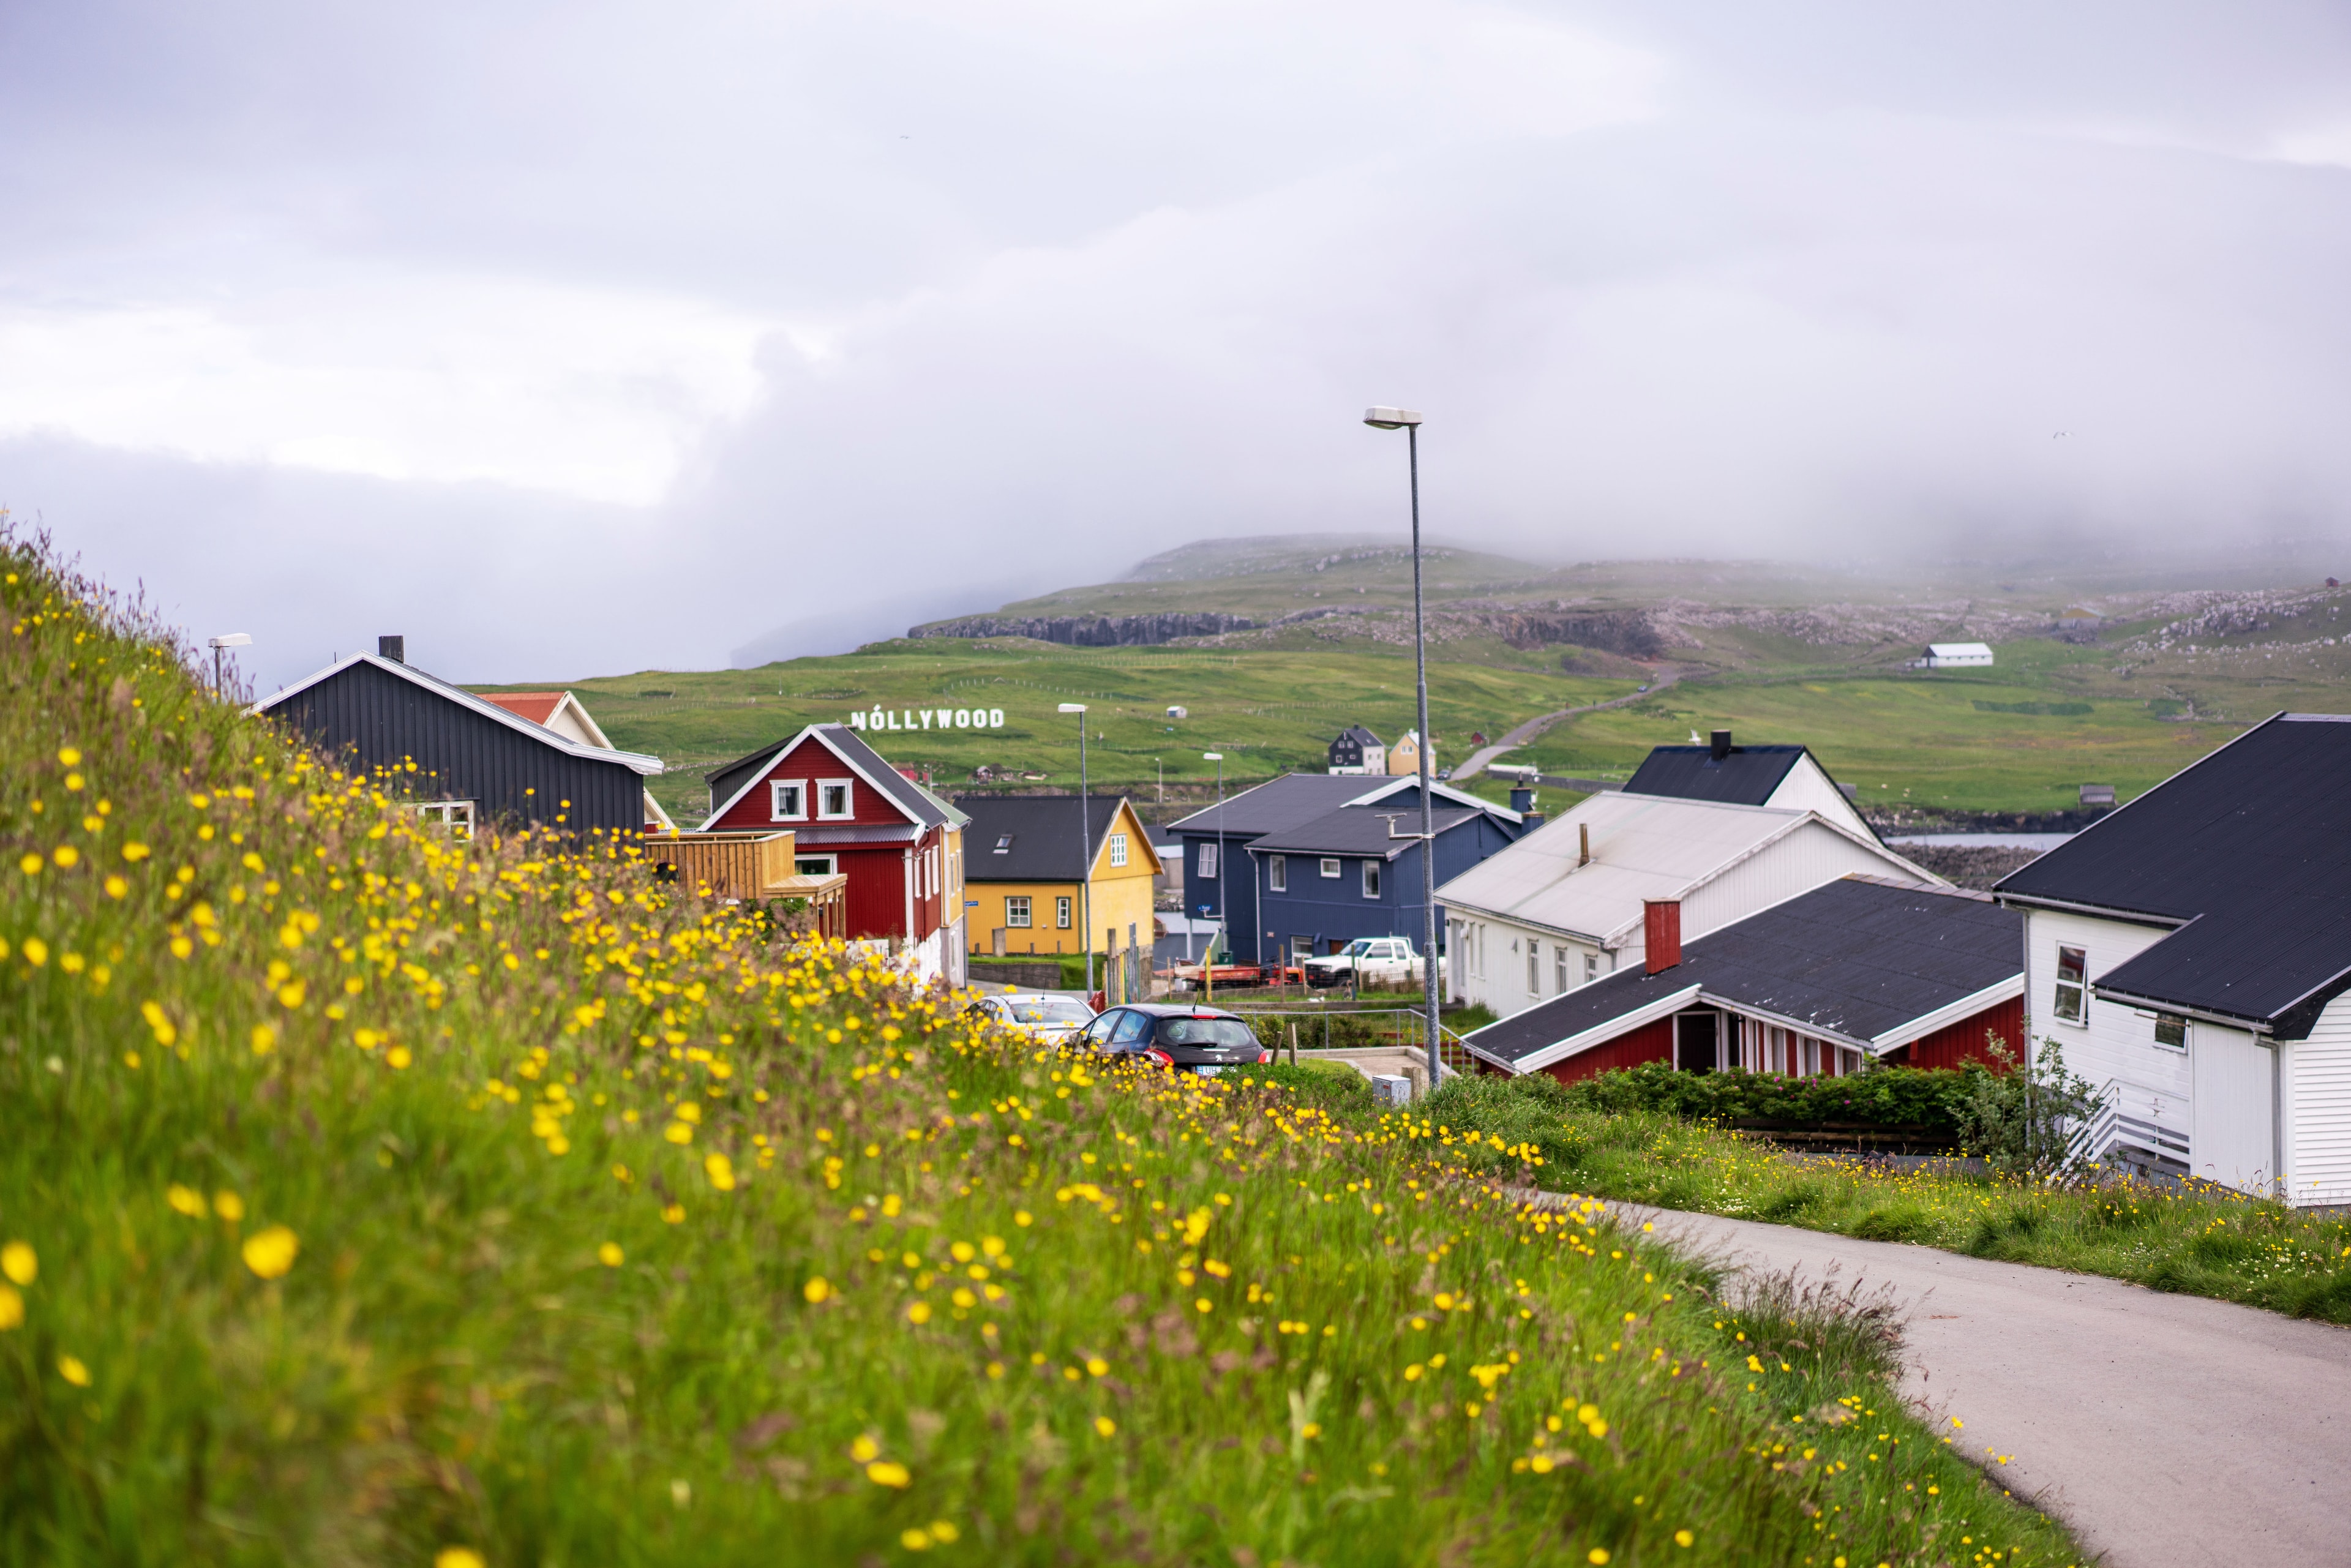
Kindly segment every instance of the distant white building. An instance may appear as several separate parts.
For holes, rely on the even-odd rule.
[[[1988,667],[1994,664],[1993,651],[1987,644],[1980,643],[1947,643],[1929,644],[1923,658],[1917,662],[1917,666],[1930,669],[1965,667]]]

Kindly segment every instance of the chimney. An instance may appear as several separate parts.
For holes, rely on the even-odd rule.
[[[1677,966],[1681,961],[1681,930],[1679,900],[1644,900],[1646,961],[1646,973],[1654,975]]]
[[[1510,794],[1510,810],[1522,814],[1531,812],[1536,809],[1536,795],[1534,789],[1522,784],[1512,788]]]
[[[1579,823],[1579,848],[1578,869],[1589,864],[1592,859],[1590,841],[1589,822]]]
[[[398,663],[404,663],[404,635],[380,635],[379,640],[379,657]]]
[[[1710,758],[1718,763],[1722,760],[1732,751],[1732,732],[1727,729],[1718,729],[1711,732]]]

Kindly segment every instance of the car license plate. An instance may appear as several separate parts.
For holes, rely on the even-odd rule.
[[[1203,1064],[1196,1066],[1193,1070],[1198,1074],[1204,1076],[1215,1076],[1220,1074],[1223,1070],[1222,1066]]]

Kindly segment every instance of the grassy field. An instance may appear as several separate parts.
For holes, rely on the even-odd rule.
[[[1538,1086],[1531,1092],[1499,1080],[1483,1080],[1447,1089],[1429,1113],[1544,1152],[1543,1185],[1669,1207],[1808,1228],[1869,1239],[1917,1243],[1968,1254],[2126,1280],[2155,1289],[2228,1300],[2296,1316],[2351,1323],[2351,1223],[2340,1216],[2309,1214],[2220,1188],[2158,1186],[2119,1180],[2093,1187],[2054,1187],[1953,1169],[1896,1172],[1855,1159],[1792,1155],[1718,1127],[1649,1112],[1610,1114],[1563,1105]]]
[[[2007,1499],[1893,1402],[1884,1323],[1768,1289],[1739,1308],[1597,1205],[1540,1214],[1500,1195],[1535,1172],[1533,1151],[1413,1116],[1372,1117],[1322,1075],[1265,1068],[1240,1081],[1110,1074],[972,1028],[871,961],[781,937],[754,914],[678,898],[620,848],[440,837],[399,807],[397,778],[343,778],[201,692],[174,647],[11,546],[0,591],[0,823],[9,863],[0,909],[0,1562],[507,1565],[680,1563],[1789,1563],[2074,1561],[2063,1532]]]

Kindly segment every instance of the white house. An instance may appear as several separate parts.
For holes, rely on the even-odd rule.
[[[1804,745],[1737,746],[1729,730],[1715,730],[1707,744],[1656,747],[1623,788],[1626,793],[1816,812],[1864,837],[1875,836],[1848,797]]]
[[[1994,664],[1994,655],[1989,645],[1981,643],[1940,643],[1929,644],[1923,658],[1917,663],[1926,668],[1987,667]]]
[[[1677,902],[1682,936],[1688,941],[1843,876],[1858,873],[1938,885],[1940,880],[1883,846],[1869,831],[1820,810],[1667,798],[1627,791],[1593,794],[1560,817],[1439,887],[1437,896],[1447,911],[1448,968],[1452,993],[1505,1017],[1627,967],[1640,968],[1646,954],[1645,907],[1649,902]]]
[[[1998,885],[1997,897],[2024,913],[2029,1034],[2062,1048],[2066,1066],[2099,1087],[2101,1112],[2079,1134],[2088,1154],[2149,1169],[2186,1174],[2305,1206],[2351,1204],[2351,716],[2280,714],[2109,815]]]

